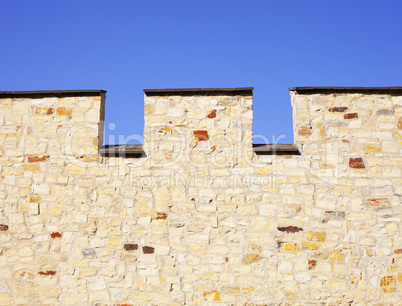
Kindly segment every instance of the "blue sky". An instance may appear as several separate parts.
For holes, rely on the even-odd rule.
[[[116,126],[114,131],[106,130],[106,143],[111,133],[124,135],[143,134],[143,88],[222,87],[254,86],[254,134],[264,135],[269,141],[282,135],[281,143],[293,143],[292,118],[288,88],[294,86],[402,86],[402,1],[313,1],[241,1],[205,0],[201,1],[89,0],[82,1],[0,0],[0,59],[1,63],[0,90],[85,89],[103,89],[108,90],[106,104],[106,125],[112,121]]]

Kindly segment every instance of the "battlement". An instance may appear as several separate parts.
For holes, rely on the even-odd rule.
[[[402,295],[402,244],[400,224],[402,216],[402,87],[290,87],[293,118],[294,144],[253,145],[253,87],[239,88],[181,89],[144,89],[144,143],[140,145],[103,145],[106,92],[101,90],[0,92],[0,267],[0,304],[72,304],[183,305],[297,303],[398,303]]]

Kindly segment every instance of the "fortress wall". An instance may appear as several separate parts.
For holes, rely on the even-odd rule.
[[[102,156],[98,148],[102,145],[105,92],[81,93],[7,94],[0,98],[0,304],[181,305],[259,305],[289,303],[398,303],[401,297],[402,277],[401,197],[402,193],[402,98],[395,94],[306,92],[291,90],[295,143],[301,155],[255,155],[252,143],[252,92],[248,90],[200,90],[190,92],[146,91],[143,156]]]

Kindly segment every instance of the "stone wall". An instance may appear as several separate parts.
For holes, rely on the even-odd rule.
[[[295,144],[302,155],[255,155],[252,144],[252,93],[248,91],[198,91],[184,93],[154,92],[145,94],[144,155],[138,158],[101,156],[98,149],[102,142],[105,93],[81,94],[4,95],[0,100],[0,304],[181,305],[259,305],[287,303],[319,303],[348,304],[399,303],[402,293],[402,240],[400,224],[402,213],[402,97],[390,94],[356,93],[307,93],[292,91]]]

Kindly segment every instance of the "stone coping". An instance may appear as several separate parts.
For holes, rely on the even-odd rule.
[[[379,94],[398,95],[402,95],[402,86],[380,87],[320,87],[308,86],[306,87],[290,87],[288,91],[295,91],[299,94],[323,94],[346,93],[351,93],[372,94]]]
[[[54,97],[65,97],[88,96],[99,96],[106,93],[106,91],[97,89],[98,90],[48,90],[26,91],[0,91],[0,98],[33,98]]]
[[[241,87],[237,88],[178,88],[156,89],[143,89],[144,93],[148,96],[167,96],[172,95],[170,96],[177,95],[181,96],[204,95],[253,95],[254,87]]]
[[[141,157],[144,153],[142,144],[138,144],[134,145],[107,145],[100,147],[99,152],[102,156],[111,157],[119,157],[117,156],[126,157]],[[289,144],[253,144],[253,148],[254,152],[258,155],[301,155],[298,149],[295,145]]]

